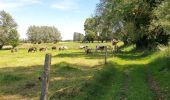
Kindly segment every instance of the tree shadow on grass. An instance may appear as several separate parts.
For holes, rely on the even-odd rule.
[[[0,97],[2,96],[6,98],[10,95],[11,96],[20,96],[16,99],[39,99],[41,87],[41,82],[39,79],[43,72],[43,65],[35,65],[33,66],[29,66],[27,67],[23,66],[12,68],[14,67],[6,68],[1,68],[0,71],[0,87],[1,85],[0,92]],[[81,69],[81,66],[83,65],[75,65],[64,62],[60,62],[62,63],[55,64],[51,66],[50,75],[49,95],[51,95],[56,91],[66,87],[71,86],[72,87],[81,85],[83,82],[91,78],[93,74],[96,69],[92,68],[86,69]]]
[[[131,51],[129,52],[125,52],[115,53],[114,56],[118,57],[125,60],[139,60],[152,55],[156,52],[143,51],[139,51],[133,52],[135,51]]]
[[[108,63],[107,65],[103,67],[103,69],[95,73],[94,77],[92,78],[94,79],[87,82],[82,86],[80,90],[81,90],[79,94],[75,99],[76,100],[106,100],[103,97],[109,92],[110,92],[113,81],[114,81],[115,69],[112,64]]]
[[[133,81],[135,82],[141,79],[142,79],[145,81],[142,83],[147,84],[145,79],[146,77],[141,75],[145,75],[145,72],[144,74],[143,69],[145,65],[136,64],[130,65],[118,65],[114,63],[110,62],[108,64],[103,67],[103,69],[95,73],[95,74],[92,80],[90,80],[83,85],[80,89],[80,91],[78,95],[74,100],[123,100],[127,98],[128,96],[127,94],[129,85],[127,82],[131,81],[129,80],[131,79],[126,79],[129,74],[131,73],[134,78]],[[140,95],[140,89],[137,90],[138,95]],[[140,86],[141,84],[139,83],[135,86]],[[139,72],[140,72],[139,75],[137,74],[135,74]],[[138,75],[137,77],[133,76],[135,75]],[[129,83],[132,84],[134,83],[132,82]],[[129,95],[131,95],[132,91]],[[136,78],[139,77],[139,79]],[[135,90],[134,88],[133,92]]]
[[[77,88],[68,88],[61,91],[63,92],[57,92],[53,95],[51,99],[54,100],[56,99],[54,98],[62,98],[63,95],[67,95],[68,97],[67,99],[65,98],[64,100],[114,100],[119,100],[123,98],[125,99],[126,97],[131,98],[132,95],[133,97],[133,93],[131,92],[130,92],[128,97],[127,93],[128,89],[123,89],[129,86],[125,86],[126,81],[125,79],[127,75],[126,76],[127,72],[129,74],[130,73],[133,78],[132,80],[133,82],[128,83],[135,85],[130,88],[134,89],[130,91],[135,91],[135,89],[137,93],[136,98],[140,99],[141,94],[144,94],[145,94],[145,91],[140,92],[142,91],[140,89],[136,89],[135,86],[140,87],[140,85],[143,85],[144,90],[146,90],[147,93],[148,91],[148,95],[145,95],[145,98],[150,98],[150,91],[147,86],[146,76],[143,68],[146,66],[142,64],[120,65],[111,63],[107,63],[109,64],[105,66],[98,72],[96,72],[93,78],[87,82],[84,83],[84,85]],[[140,52],[136,52],[132,51],[134,52],[121,52],[114,55],[118,57],[127,60],[138,60],[148,56],[152,55],[152,53]],[[82,55],[80,56],[87,58],[85,59],[95,59],[101,57],[103,57],[104,53],[100,53],[100,55],[96,54],[97,55],[89,55],[86,57],[86,55]],[[68,57],[69,57],[73,54],[60,54],[57,56]],[[75,53],[74,57],[80,57],[78,56],[80,55]],[[126,68],[122,70],[118,70],[122,68]],[[132,83],[134,82],[137,84],[136,85]],[[74,96],[71,95],[73,92]],[[72,91],[74,91],[75,89],[76,93]],[[121,68],[116,68],[119,67]],[[138,81],[141,80],[143,81]],[[63,94],[66,93],[68,94]]]
[[[149,86],[148,81],[148,77],[146,67],[148,65],[142,64],[135,64],[121,65],[110,62],[107,65],[103,66],[103,68],[95,73],[93,77],[82,85],[76,87],[70,88],[71,87],[56,92],[51,98],[51,100],[55,100],[59,98],[59,100],[123,100],[127,99],[130,100],[134,99],[137,100],[141,100],[142,97],[146,100],[154,100],[155,93],[153,95],[152,91]],[[129,60],[136,59],[138,60],[148,56],[152,55],[152,53],[145,54],[137,52],[137,53],[138,54],[134,55],[130,52],[126,53],[128,52],[124,53],[120,53],[121,55],[125,54],[126,55],[121,58],[124,59]],[[68,98],[62,98],[66,96]],[[135,90],[135,94],[134,96],[134,92]]]
[[[148,70],[151,76],[151,83],[156,83],[152,88],[153,91],[158,90],[154,93],[158,94],[155,96],[159,99],[165,100],[169,100],[170,98],[170,79],[169,81],[170,75],[170,57],[164,55],[164,56],[158,58],[153,60],[153,61],[148,64],[148,66],[151,66],[147,68],[149,69]]]
[[[36,97],[38,94],[39,96],[40,82],[38,79],[39,75],[42,71],[41,68],[43,67],[39,65],[35,65],[35,66],[26,67],[22,66],[14,68],[13,67],[7,68],[1,68],[0,71],[0,87],[1,85],[0,92],[1,97],[2,95],[6,97],[4,98],[8,98],[8,96],[15,96],[15,95],[19,96],[19,97],[15,99],[19,99],[23,98],[27,99],[30,99],[32,97]],[[19,98],[20,96],[21,98]]]
[[[50,100],[114,100],[120,100],[122,97],[127,96],[126,92],[128,91],[123,89],[125,81],[125,72],[130,74],[132,78],[130,84],[132,90],[130,91],[136,91],[137,95],[142,94],[140,89],[136,90],[135,86],[140,87],[141,83],[146,85],[145,74],[143,71],[143,69],[145,65],[140,65],[135,64],[131,65],[118,65],[112,62],[110,62],[106,65],[102,67],[103,68],[99,70],[96,68],[92,68],[82,69],[81,65],[77,65],[71,64],[64,62],[63,62],[56,64],[52,65],[50,73],[49,95]],[[42,74],[43,70],[43,66],[41,65],[37,65],[28,67],[6,68],[1,68],[0,71],[0,84],[1,86],[0,91],[0,95],[19,95],[27,99],[39,99],[40,91],[41,86],[40,88],[41,83],[38,79],[38,77]],[[131,92],[127,95],[132,96],[133,96],[132,92]],[[147,89],[145,85],[143,86]],[[132,82],[136,82],[135,84]],[[140,80],[145,80],[143,81]]]

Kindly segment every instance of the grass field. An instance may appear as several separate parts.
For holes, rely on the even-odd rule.
[[[43,69],[44,57],[46,53],[52,53],[52,65],[50,73],[49,96],[49,100],[142,100],[162,100],[170,100],[170,63],[169,54],[168,50],[156,52],[151,52],[141,51],[135,52],[132,50],[134,46],[130,46],[122,49],[122,52],[112,54],[110,50],[108,53],[108,64],[104,65],[104,52],[94,52],[90,55],[85,55],[84,50],[80,50],[77,48],[81,45],[87,45],[94,49],[98,43],[90,44],[74,43],[64,42],[66,43],[52,44],[44,44],[38,45],[22,44],[18,46],[20,52],[12,53],[11,54],[10,50],[1,50],[0,53],[0,100],[38,100],[40,96],[41,83],[37,78],[42,75]],[[29,53],[23,48],[28,48],[32,46],[41,47],[48,47],[48,51],[44,52]],[[59,46],[64,45],[69,47],[69,50],[61,51],[53,51],[49,49],[55,45]],[[112,43],[105,43],[101,45],[109,45]],[[122,45],[121,43],[118,45]]]

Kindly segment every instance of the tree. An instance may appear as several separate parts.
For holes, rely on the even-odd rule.
[[[96,37],[96,32],[95,34],[92,30],[91,32],[89,29],[85,36],[85,41],[86,39],[89,43],[92,42],[93,43]]]
[[[28,40],[32,42],[33,43],[38,43],[45,42],[43,43],[55,42],[55,43],[61,40],[61,34],[58,30],[57,28],[48,26],[30,26],[27,31]]]
[[[76,32],[74,32],[73,39],[73,41],[83,41],[84,39],[84,35],[80,33]]]
[[[124,42],[128,43],[132,43],[136,45],[136,48],[147,48],[157,42],[161,44],[163,44],[162,40],[164,40],[167,35],[156,35],[156,39],[155,36],[151,35],[152,34],[154,30],[150,31],[149,28],[149,27],[151,24],[152,19],[157,18],[153,13],[154,12],[153,10],[159,6],[163,0],[100,0],[100,3],[98,4],[96,12],[97,12],[96,15],[101,17],[101,19],[100,23],[105,32],[102,34],[108,34],[108,32],[112,32],[112,30],[118,31],[121,30],[121,32],[120,33],[122,34],[121,38]],[[155,32],[157,33],[165,34],[164,28],[160,28],[158,29],[160,30]],[[114,38],[115,37],[120,34],[118,34],[112,34]],[[115,27],[120,26],[117,28]],[[116,33],[118,32],[113,32]]]
[[[13,49],[14,48],[19,44],[19,35],[17,31],[18,30],[14,30],[14,29],[10,31],[9,34],[8,41],[11,46],[12,44]]]
[[[0,23],[1,21],[0,28],[0,49],[2,49],[3,45],[7,44],[11,44],[11,41],[17,41],[19,40],[18,36],[19,37],[17,30],[16,32],[17,26],[17,24],[9,13],[7,13],[4,11],[0,11]],[[14,44],[17,45],[17,44],[18,43]],[[13,43],[12,44],[14,47]]]
[[[153,10],[153,15],[151,15],[155,17],[152,19],[150,27],[149,27],[151,32],[150,33],[151,38],[155,40],[153,41],[156,41],[156,43],[165,44],[163,45],[168,45],[168,44],[170,37],[170,14],[169,16],[170,10],[169,11],[170,7],[170,1],[168,0],[164,0],[158,7]]]
[[[85,36],[85,40],[90,41],[88,42],[93,42],[96,38],[97,34],[96,27],[96,20],[93,18],[87,18],[84,24]]]

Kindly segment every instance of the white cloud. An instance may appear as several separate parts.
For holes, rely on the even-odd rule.
[[[41,1],[39,0],[19,0],[17,1],[28,3],[34,4],[41,3]]]
[[[21,6],[21,4],[17,3],[8,3],[0,2],[0,9],[6,9],[15,8]]]
[[[38,4],[39,3],[40,4],[41,3],[40,0],[0,0],[0,10],[9,10],[14,9],[27,5],[34,4]]]
[[[78,7],[77,0],[64,0],[56,2],[50,6],[53,8],[54,8],[62,10],[74,10],[78,9]]]

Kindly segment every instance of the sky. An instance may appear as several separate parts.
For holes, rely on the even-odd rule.
[[[10,14],[18,24],[18,31],[20,35],[20,39],[21,37],[23,39],[27,37],[26,34],[27,30],[30,25],[44,26],[55,26],[61,33],[63,41],[64,40],[69,40],[73,38],[73,33],[75,32],[79,32],[84,34],[84,23],[86,19],[86,18],[90,17],[95,13],[96,5],[98,2],[99,4],[99,0],[0,0],[0,10],[3,10]]]

